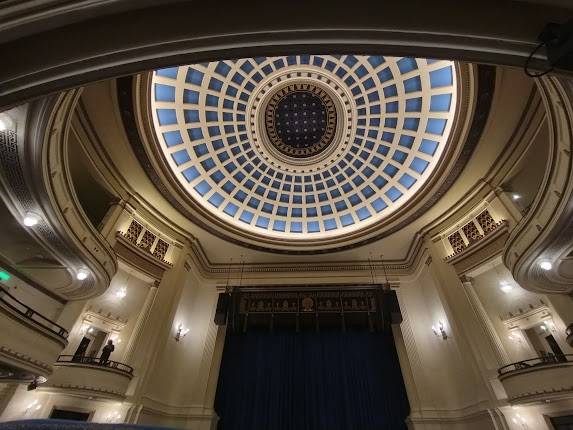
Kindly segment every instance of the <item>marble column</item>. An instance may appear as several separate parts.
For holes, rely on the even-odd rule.
[[[510,363],[509,357],[502,343],[500,338],[493,325],[474,288],[470,278],[466,276],[459,277],[467,297],[485,335],[493,349],[497,362],[498,368]]]

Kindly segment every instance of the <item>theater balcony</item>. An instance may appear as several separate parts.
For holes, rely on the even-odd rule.
[[[67,344],[67,330],[42,315],[16,298],[4,289],[0,287],[0,325],[2,329],[2,341],[0,345],[0,366],[5,369],[13,369],[15,375],[25,375],[19,383],[38,376],[49,376],[52,372],[52,365]],[[35,345],[31,349],[30,345]]]
[[[133,368],[125,364],[110,360],[103,362],[97,357],[66,355],[61,355],[54,366],[54,373],[42,389],[46,391],[64,391],[68,393],[80,394],[88,397],[119,400],[124,399],[129,383],[133,377]]]
[[[506,392],[508,400],[511,404],[519,404],[548,401],[563,399],[573,397],[573,354],[566,355],[534,358],[506,365],[498,370],[498,377]]]

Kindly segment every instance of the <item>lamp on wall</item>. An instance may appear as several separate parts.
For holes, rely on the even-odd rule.
[[[512,285],[507,281],[503,280],[499,282],[500,288],[500,289],[503,293],[507,294],[513,289],[513,285]]]
[[[439,337],[440,335],[444,341],[445,340],[446,340],[448,336],[445,330],[444,325],[442,321],[437,322],[437,326],[435,325],[432,326],[432,330],[435,335]]]
[[[48,379],[43,376],[38,376],[34,378],[32,382],[29,383],[27,387],[27,391],[31,391],[36,389],[41,384],[45,383],[47,380]]]
[[[175,340],[178,342],[185,337],[189,330],[190,329],[186,328],[180,323],[177,328],[175,336]]]
[[[41,409],[42,406],[37,399],[32,402],[28,404],[25,410],[24,415],[26,417],[30,414]]]
[[[115,411],[111,413],[109,413],[106,417],[106,423],[119,423],[122,417],[122,415],[119,411]]]

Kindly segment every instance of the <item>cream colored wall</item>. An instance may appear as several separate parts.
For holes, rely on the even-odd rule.
[[[138,317],[151,286],[150,283],[138,278],[136,275],[128,273],[128,269],[124,268],[120,268],[112,280],[109,287],[104,294],[86,302],[82,312],[76,321],[70,334],[69,343],[63,354],[74,354],[77,347],[84,334],[83,330],[85,330],[84,319],[87,311],[90,309],[102,315],[112,319],[118,319],[125,324],[119,333],[120,342],[114,341],[115,349],[110,358],[116,361],[124,361],[125,349],[128,344]],[[125,288],[126,292],[126,296],[122,299],[118,298],[116,294],[121,288]],[[107,327],[102,330],[109,330]]]
[[[572,353],[573,349],[566,342],[564,332],[566,325],[563,320],[569,321],[573,316],[570,312],[564,314],[554,307],[552,301],[559,301],[564,300],[573,304],[573,300],[561,295],[547,295],[537,294],[521,288],[513,278],[511,273],[497,260],[486,270],[471,279],[477,294],[498,334],[512,362],[538,357],[538,353],[520,334],[516,334],[505,325],[503,320],[510,318],[510,313],[515,316],[528,312],[535,308],[546,305],[551,315],[551,319],[555,325],[555,332],[551,333],[556,339],[562,349],[566,353]],[[509,282],[513,288],[506,294],[499,289],[501,281]]]
[[[212,361],[218,329],[213,320],[218,294],[213,286],[203,284],[191,269],[188,274],[182,289],[171,323],[169,332],[164,334],[166,337],[164,345],[156,359],[157,364],[152,370],[143,396],[149,400],[152,407],[180,410],[186,409],[189,415],[202,414],[213,407],[212,400],[208,402],[209,376],[211,372]],[[178,324],[189,329],[188,334],[178,342],[174,338]],[[148,412],[142,415],[143,422],[154,423],[164,422]]]
[[[475,372],[464,345],[460,341],[461,334],[454,330],[450,322],[449,312],[443,302],[437,285],[428,267],[424,266],[415,280],[401,283],[398,293],[401,308],[405,317],[401,327],[413,374],[421,415],[428,413],[439,413],[443,411],[455,411],[474,406],[487,398],[487,394]],[[448,338],[444,340],[433,333],[432,326],[437,325],[439,321],[443,322]]]
[[[84,397],[52,393],[38,390],[32,391],[27,391],[25,385],[20,385],[14,394],[9,405],[1,416],[0,421],[7,421],[23,419],[37,419],[49,417],[54,408],[78,411],[91,414],[89,420],[93,422],[106,423],[121,422],[126,412],[127,407],[116,401],[88,399]]]

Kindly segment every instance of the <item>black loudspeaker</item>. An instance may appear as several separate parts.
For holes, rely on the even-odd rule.
[[[388,321],[392,324],[400,324],[403,320],[399,304],[396,293],[393,289],[389,291],[384,293],[383,298],[383,310],[384,316],[386,321]]]
[[[214,320],[215,324],[221,326],[226,325],[229,308],[231,300],[231,295],[228,293],[220,293],[218,299],[215,316],[214,315]]]

